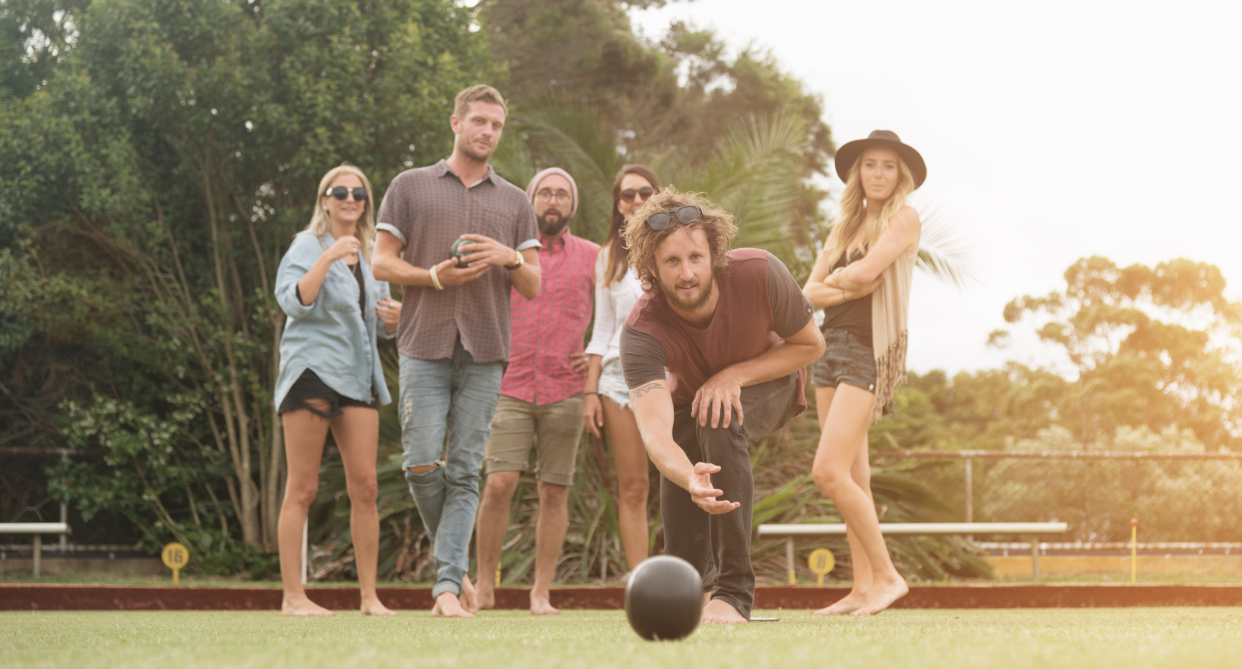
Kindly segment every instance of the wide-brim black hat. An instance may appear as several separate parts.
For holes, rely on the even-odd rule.
[[[902,142],[896,133],[886,130],[875,130],[865,139],[851,141],[840,147],[835,156],[836,171],[842,182],[847,182],[851,168],[867,147],[875,145],[884,145],[896,151],[912,172],[914,177],[914,185],[916,189],[922,185],[927,175],[926,165],[921,155],[912,147]]]

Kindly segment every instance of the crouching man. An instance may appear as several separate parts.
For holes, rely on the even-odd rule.
[[[767,436],[805,409],[805,368],[821,356],[825,345],[813,319],[813,308],[784,264],[764,250],[730,248],[737,232],[731,216],[695,194],[669,189],[654,196],[627,221],[625,233],[631,263],[646,292],[633,308],[621,333],[620,355],[638,426],[649,456],[661,473],[661,504],[667,553],[690,561],[703,578],[707,602],[702,619],[705,623],[748,622],[754,599],[755,578],[750,553],[753,483],[747,440]]]

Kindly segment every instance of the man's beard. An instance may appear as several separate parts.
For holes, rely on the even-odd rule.
[[[467,157],[479,163],[487,163],[494,150],[483,153],[478,152],[473,146],[473,142],[462,142],[458,147],[461,152]]]
[[[553,237],[559,234],[568,225],[568,218],[562,215],[560,211],[554,207],[551,207],[539,217],[538,222],[540,231],[546,236]],[[555,220],[548,220],[548,213],[556,213]]]
[[[701,291],[697,297],[685,300],[677,294],[677,287],[687,285],[680,282],[674,285],[672,289],[667,288],[662,281],[657,281],[661,291],[669,302],[674,306],[684,311],[691,312],[696,310],[704,306],[710,298],[713,288],[714,274],[708,276],[705,286],[701,286]]]

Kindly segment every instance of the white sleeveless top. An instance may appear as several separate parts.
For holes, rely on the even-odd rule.
[[[608,248],[601,247],[598,253],[595,270],[595,313],[593,330],[590,342],[584,352],[589,355],[593,354],[602,356],[601,366],[619,357],[621,330],[634,305],[643,294],[642,286],[631,266],[627,267],[624,276],[604,288],[604,274],[608,265]]]

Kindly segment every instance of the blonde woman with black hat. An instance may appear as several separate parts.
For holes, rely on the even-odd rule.
[[[905,203],[908,195],[926,180],[926,166],[920,154],[890,131],[876,130],[866,139],[845,143],[835,156],[837,173],[846,185],[841,200],[841,212],[803,292],[824,314],[825,353],[815,366],[813,376],[822,433],[812,471],[817,486],[834,501],[846,524],[855,582],[848,596],[815,614],[877,614],[909,591],[905,581],[895,569],[880,531],[871,489],[867,439],[869,427],[890,409],[894,388],[906,382],[905,364],[909,291],[919,243],[921,223],[917,212]]]

